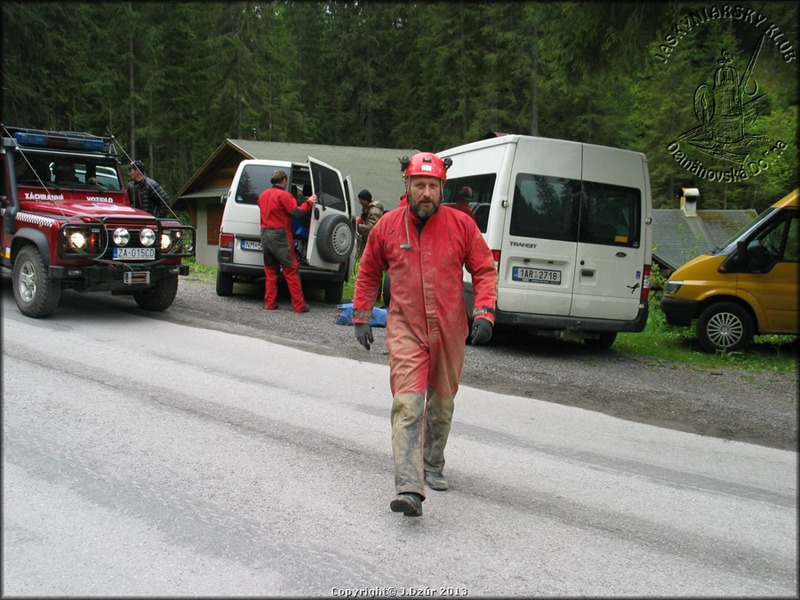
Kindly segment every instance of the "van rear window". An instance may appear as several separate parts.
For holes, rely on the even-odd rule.
[[[260,165],[246,165],[240,178],[235,197],[237,203],[256,205],[259,197],[262,192],[271,186],[270,180],[273,174],[279,168],[274,166]]]
[[[639,189],[560,178],[520,173],[516,177],[509,233],[513,236],[629,247],[640,246],[641,196]]]
[[[579,181],[561,178],[521,174],[516,177],[510,229],[510,234],[516,236],[567,241],[577,241],[577,223],[580,206],[581,186]]]
[[[579,242],[631,247],[640,247],[641,195],[638,189],[588,182],[584,182],[584,189],[579,232]]]

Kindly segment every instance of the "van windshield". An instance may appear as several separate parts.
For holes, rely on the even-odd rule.
[[[756,219],[742,228],[728,239],[721,245],[714,249],[712,254],[716,254],[724,251],[726,254],[732,252],[735,248],[736,242],[745,237],[752,231],[756,229],[776,211],[777,209],[773,207],[769,207],[762,212]]]

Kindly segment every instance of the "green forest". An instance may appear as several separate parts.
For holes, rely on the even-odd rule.
[[[765,208],[798,185],[797,128],[798,104],[797,3],[791,2],[421,2],[360,1],[338,2],[25,2],[3,1],[2,121],[3,125],[112,134],[128,156],[146,161],[150,172],[173,196],[226,138],[438,151],[500,132],[565,139],[637,150],[647,154],[655,207],[677,207],[675,190],[683,186],[700,188],[700,208]]]

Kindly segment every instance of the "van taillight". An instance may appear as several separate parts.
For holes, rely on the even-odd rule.
[[[492,250],[492,253],[495,270],[497,271],[499,270],[500,256],[501,254],[500,250]]]
[[[233,249],[235,238],[234,234],[220,232],[219,239],[219,248]]]
[[[648,301],[651,283],[651,265],[644,265],[642,283],[641,293],[640,300],[645,302]]]

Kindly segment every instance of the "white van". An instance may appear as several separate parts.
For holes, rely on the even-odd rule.
[[[589,346],[609,349],[619,332],[641,332],[645,327],[648,314],[652,242],[651,192],[646,155],[636,152],[569,141],[517,135],[504,135],[452,148],[437,154],[453,160],[447,176],[444,201],[449,203],[464,186],[471,187],[473,199],[471,207],[499,268],[496,323],[524,327],[536,334],[583,340]],[[469,274],[465,272],[465,299],[471,315],[473,296]]]
[[[309,224],[293,223],[295,246],[298,258],[300,276],[304,284],[311,282],[324,288],[326,302],[336,304],[341,303],[344,285],[351,276],[355,260],[355,201],[350,177],[343,178],[338,170],[309,156],[308,163],[259,159],[243,160],[239,165],[226,195],[222,196],[224,207],[219,239],[216,291],[219,296],[232,295],[234,282],[251,282],[264,279],[263,256],[260,238],[260,214],[257,202],[260,193],[271,186],[270,179],[275,171],[282,170],[288,174],[288,190],[302,202],[304,187],[308,195],[314,192],[319,200],[311,212]]]

